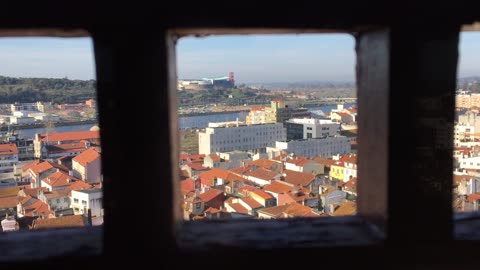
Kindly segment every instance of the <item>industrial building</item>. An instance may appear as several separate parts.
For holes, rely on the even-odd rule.
[[[183,80],[178,80],[178,90],[207,90],[212,88],[215,86],[221,87],[230,88],[235,86],[234,76],[234,72],[229,72],[229,75],[224,77],[206,78],[201,79]]]
[[[314,138],[339,135],[340,128],[340,124],[332,121],[333,120],[316,119],[312,118],[306,119],[293,118],[285,122],[285,126],[287,130],[287,140],[294,140]]]

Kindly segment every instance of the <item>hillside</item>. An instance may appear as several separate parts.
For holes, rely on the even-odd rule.
[[[28,102],[43,101],[57,103],[73,103],[82,102],[91,98],[95,98],[95,90],[96,80],[72,80],[65,78],[17,78],[0,76],[0,99],[1,103]]]

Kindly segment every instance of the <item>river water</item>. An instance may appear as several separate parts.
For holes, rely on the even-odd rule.
[[[190,116],[185,116],[179,117],[179,128],[203,128],[207,127],[209,122],[218,122],[235,121],[238,117],[239,121],[245,121],[248,112],[246,110],[241,112],[237,112],[221,114],[209,114]],[[95,124],[88,124],[86,125],[79,125],[65,126],[55,127],[53,132],[61,132],[80,131],[89,130]],[[32,129],[26,129],[16,130],[16,133],[19,134],[19,137],[32,138],[34,137],[35,133],[45,133],[45,128],[34,128]],[[336,105],[324,105],[326,106],[312,107],[309,108],[310,111],[315,111],[320,110],[325,113],[329,113],[331,110],[336,108]],[[346,108],[352,107],[356,103],[347,103],[343,106]]]

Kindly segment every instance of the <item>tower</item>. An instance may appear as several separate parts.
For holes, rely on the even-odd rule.
[[[234,77],[234,73],[233,72],[229,72],[228,79],[232,87],[235,85]]]

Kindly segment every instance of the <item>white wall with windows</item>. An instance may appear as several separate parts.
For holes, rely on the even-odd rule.
[[[264,152],[267,147],[274,146],[276,141],[282,141],[286,140],[286,129],[284,128],[282,123],[266,124],[252,125],[220,125],[214,126],[211,122],[204,132],[199,132],[199,154],[208,154],[218,152],[224,152],[237,150],[244,151]]]
[[[339,155],[347,154],[351,152],[351,146],[349,142],[347,137],[343,136],[333,136],[335,137],[317,138],[302,140],[294,140],[286,142],[277,141],[275,147],[276,149],[284,151],[289,154],[293,154],[298,156],[313,157],[320,157],[329,158],[334,155],[341,154]]]

